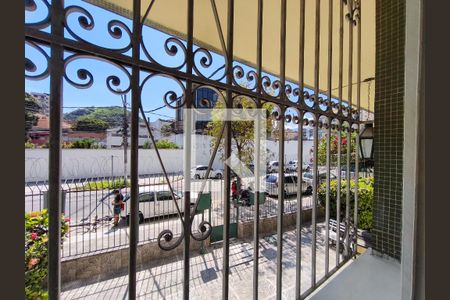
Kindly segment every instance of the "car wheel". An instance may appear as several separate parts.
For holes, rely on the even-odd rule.
[[[222,179],[223,177],[221,173],[219,173],[216,175],[216,179]]]
[[[197,173],[194,177],[194,179],[199,180],[200,179],[200,175],[198,174]]]

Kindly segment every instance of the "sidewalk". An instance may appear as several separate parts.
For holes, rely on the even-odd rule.
[[[146,267],[137,273],[137,290],[139,299],[182,299],[183,265],[182,256],[175,256],[167,259],[162,259]],[[223,251],[220,244],[207,248],[207,254],[201,255],[196,252],[191,252],[190,289],[190,299],[222,299],[222,270],[223,262],[222,257]],[[229,299],[252,299],[253,257],[253,242],[249,240],[232,240],[230,244],[230,260]],[[127,292],[128,276],[123,276],[84,286],[75,287],[69,290],[63,290],[62,299],[127,299]],[[276,290],[276,243],[271,239],[261,239],[260,240],[259,277],[259,298],[264,299],[274,299]],[[295,242],[296,234],[294,227],[284,233],[283,244],[283,299],[294,299],[296,262],[295,249]],[[301,288],[303,293],[310,287],[311,279],[311,226],[302,227],[302,263]],[[324,223],[319,223],[317,227],[316,277],[317,281],[324,276],[325,266]],[[334,249],[330,248],[330,270],[335,264],[336,255]]]

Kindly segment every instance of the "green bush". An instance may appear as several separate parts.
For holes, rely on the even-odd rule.
[[[40,299],[47,299],[48,297],[46,289],[47,282],[48,262],[48,215],[47,208],[43,210],[25,214],[25,276],[25,293],[26,299],[31,299],[35,300]],[[63,239],[68,231],[68,225],[69,219],[61,215],[61,238]]]
[[[131,186],[130,182],[128,180],[125,185],[125,183],[124,179],[116,179],[112,181],[110,180],[106,180],[84,183],[81,189],[86,190],[90,190],[111,189],[118,189]]]
[[[160,140],[156,141],[156,147],[159,149],[179,149],[178,145],[170,141],[162,139],[163,140]],[[152,142],[151,141],[147,141],[143,144],[143,148],[146,149],[153,149],[154,147]]]
[[[360,178],[358,182],[358,228],[365,230],[371,230],[373,223],[373,195],[374,177],[368,177],[366,178]],[[330,218],[336,219],[337,211],[337,180],[332,180],[330,183]],[[346,197],[347,193],[346,188],[346,180],[341,180],[340,207],[340,218],[341,220],[345,217],[346,201]],[[326,183],[323,183],[320,187],[318,193],[319,202],[324,208],[326,201]],[[353,204],[354,200],[355,180],[350,180],[350,216],[353,216]]]

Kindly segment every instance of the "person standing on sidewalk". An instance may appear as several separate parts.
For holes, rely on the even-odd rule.
[[[115,195],[114,199],[112,202],[114,215],[114,219],[113,226],[117,226],[120,218],[120,214],[122,209],[122,207],[124,204],[124,197],[117,188],[114,191],[113,189],[113,194]]]

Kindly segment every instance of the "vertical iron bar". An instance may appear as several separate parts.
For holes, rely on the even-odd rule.
[[[355,180],[356,178],[355,187],[355,192],[354,215],[355,245],[355,253],[357,250],[357,239],[358,217],[358,191],[359,183],[358,185],[359,177],[359,122],[356,133],[355,150]],[[357,110],[357,116],[359,120],[361,112],[360,102],[361,88],[361,1],[358,1],[358,8],[359,18],[357,22],[358,25],[357,30],[358,39],[357,50]],[[370,109],[368,106],[368,111]]]
[[[295,283],[296,298],[299,298],[301,294],[301,239],[302,239],[301,232],[301,224],[302,220],[301,216],[302,210],[302,200],[303,190],[302,192],[303,179],[303,111],[299,111],[298,133],[300,137],[298,142],[297,153],[298,167],[297,171],[298,175],[298,180],[300,187],[300,192],[297,190],[297,205],[296,228],[297,233],[296,242],[296,285]],[[300,0],[300,17],[299,40],[299,89],[300,87],[299,103],[298,103],[301,108],[304,104],[303,98],[304,88],[304,54],[305,42],[304,44],[305,36],[305,0]]]
[[[318,144],[318,124],[320,115],[316,114],[315,117],[314,138],[313,169],[313,198],[312,221],[312,250],[311,287],[314,288],[316,283],[316,219],[317,197],[317,182],[318,170],[317,166],[318,164],[317,160]],[[318,109],[319,103],[319,74],[320,52],[320,0],[316,0],[315,13],[315,49],[314,84],[314,108]]]
[[[339,0],[340,5],[339,10],[339,60],[338,91],[339,109],[338,111],[339,115],[342,115],[342,106],[343,78],[343,45],[344,33],[343,22],[344,18],[343,7],[344,0]],[[340,125],[342,125],[341,122]]]
[[[257,114],[256,125],[257,130],[255,148],[255,161],[254,165],[255,177],[255,186],[256,188],[254,210],[254,251],[253,255],[254,259],[253,266],[253,299],[258,300],[259,260],[259,212],[260,208],[259,204],[260,190],[260,130],[261,123],[260,122],[261,115]],[[263,0],[258,0],[258,10],[257,33],[257,85],[256,90],[259,96],[261,92],[262,56],[262,48],[263,16]],[[260,99],[257,99],[257,108],[259,109],[262,107]]]
[[[223,239],[223,272],[222,299],[228,299],[229,289],[229,258],[230,216],[230,198],[231,194],[230,177],[230,168],[228,164],[225,164],[224,173],[224,185],[225,183],[224,192],[224,216]],[[228,0],[227,32],[227,50],[226,55],[227,59],[226,64],[226,82],[227,86],[232,86],[232,80],[233,55],[234,11],[234,0]],[[225,132],[224,150],[225,158],[229,158],[231,155],[231,141],[232,133],[231,122],[228,118],[225,122],[226,127]],[[233,107],[232,90],[227,87],[226,94],[227,117],[229,114],[229,109]]]
[[[331,126],[332,118],[328,118],[327,138],[326,155],[326,196],[325,229],[325,276],[329,276],[329,229],[330,207],[330,169],[331,159],[330,155],[331,143]]]
[[[317,230],[316,226],[317,208],[317,197],[318,175],[318,164],[317,160],[318,156],[317,154],[318,144],[318,125],[319,115],[316,114],[315,117],[316,118],[314,126],[314,140],[313,145],[314,143],[313,162],[313,192],[312,196],[313,200],[312,207],[312,248],[311,271],[311,287],[315,289],[316,281],[316,246]]]
[[[351,117],[353,108],[352,107],[352,88],[353,84],[352,80],[353,70],[353,9],[353,0],[347,1],[348,9],[349,13],[347,14],[349,27],[349,37],[348,78],[348,106],[347,110],[349,119]],[[346,212],[345,216],[346,220],[346,243],[347,255],[346,259],[348,258],[350,242],[349,240],[350,222],[349,216],[350,212],[350,169],[351,147],[351,124],[349,121],[347,131],[347,139],[346,178]]]
[[[50,129],[49,152],[49,177],[48,200],[49,224],[49,232],[48,255],[49,260],[48,267],[48,294],[50,300],[60,299],[61,283],[61,229],[60,225],[61,211],[61,189],[60,185],[61,179],[61,122],[63,95],[63,81],[64,67],[63,63],[64,53],[62,46],[55,42],[51,42],[51,54],[49,62],[50,76]],[[54,37],[63,38],[64,34],[64,0],[57,0],[52,2],[51,11],[51,33]]]
[[[277,222],[277,267],[276,276],[277,274],[276,283],[276,298],[281,300],[282,292],[282,266],[283,232],[283,224],[284,202],[285,195],[284,190],[285,185],[284,174],[284,133],[285,129],[284,122],[285,122],[284,115],[285,111],[282,107],[279,118],[280,133],[279,144],[279,151],[278,178],[278,199]]]
[[[348,74],[348,99],[349,115],[351,115],[352,105],[352,88],[353,84],[352,80],[353,63],[353,1],[355,0],[348,0],[347,2],[348,8],[350,13],[346,16],[348,16],[349,30],[349,51]]]
[[[299,111],[298,132],[299,135],[297,147],[297,175],[298,179],[297,194],[297,204],[296,227],[296,235],[297,233],[296,242],[296,274],[295,295],[296,299],[300,298],[301,292],[301,233],[302,209],[303,187],[303,111]]]
[[[341,134],[342,124],[343,123],[339,122],[338,127],[338,139],[337,168],[338,168],[337,175],[337,194],[336,205],[337,215],[336,219],[337,223],[336,232],[336,267],[338,267],[340,259],[340,224],[341,218],[340,214],[341,214],[340,210],[341,204],[340,200],[341,190]],[[339,89],[342,90],[342,88]]]
[[[330,166],[331,162],[330,153],[331,129],[332,117],[328,118],[327,138],[326,161],[326,168],[327,172],[326,176],[326,206],[325,229],[325,276],[329,276],[329,236],[330,196]],[[328,105],[327,110],[331,108],[332,98],[332,53],[333,31],[333,0],[329,0],[328,33],[328,95],[329,107]]]
[[[190,197],[191,199],[190,190],[190,176],[191,160],[190,153],[187,149],[191,149],[191,140],[192,118],[191,111],[185,114],[184,144],[185,152],[184,163],[184,217],[183,230],[184,234],[183,255],[183,273],[184,271],[183,280],[183,299],[188,300],[190,292],[189,286],[190,270],[190,235],[191,229],[190,206]],[[194,16],[194,0],[188,0],[187,17],[187,53],[186,70],[187,74],[192,75],[192,71],[194,62],[193,55]],[[189,111],[192,107],[193,97],[193,84],[191,79],[186,79],[186,107]]]
[[[284,153],[285,117],[284,119],[285,108],[281,107],[279,118],[280,133],[279,146],[279,159],[278,179],[279,183],[278,194],[277,228],[277,265],[276,294],[276,298],[281,300],[282,292],[282,274],[283,226],[284,202],[285,193],[284,192],[284,163],[285,157]],[[285,98],[285,76],[286,54],[286,30],[287,0],[281,0],[281,18],[280,41],[280,77],[281,85],[280,99],[282,102]]]
[[[127,163],[128,159],[127,155],[128,139],[128,128],[127,109],[126,107],[127,103],[126,95],[125,93],[123,100],[124,116],[123,133],[123,137],[124,157],[124,185],[126,189],[127,187]]]
[[[139,238],[138,207],[138,150],[139,128],[139,113],[140,99],[139,76],[140,70],[138,66],[140,52],[141,30],[140,21],[141,15],[140,11],[141,7],[141,0],[133,0],[133,14],[132,59],[134,63],[132,67],[131,82],[132,99],[131,124],[131,156],[130,179],[131,183],[130,194],[130,229],[129,264],[129,269],[128,298],[132,300],[136,298],[137,245]]]
[[[350,222],[349,218],[350,214],[350,170],[351,148],[351,131],[350,124],[347,130],[347,143],[346,164],[346,208],[345,212],[346,224],[346,237],[345,235],[346,243],[347,255],[346,260],[349,256],[349,250],[350,242],[349,240]]]
[[[341,183],[341,139],[342,121],[339,121],[338,128],[338,148],[337,167],[338,171],[337,186],[337,211],[336,246],[336,267],[338,267],[340,259],[340,223],[341,219],[340,212],[340,205]],[[343,9],[344,5],[344,0],[339,0],[339,64],[338,87],[339,108],[338,112],[342,117],[342,111],[343,83],[343,48],[344,30],[343,26],[344,18],[344,13]]]

